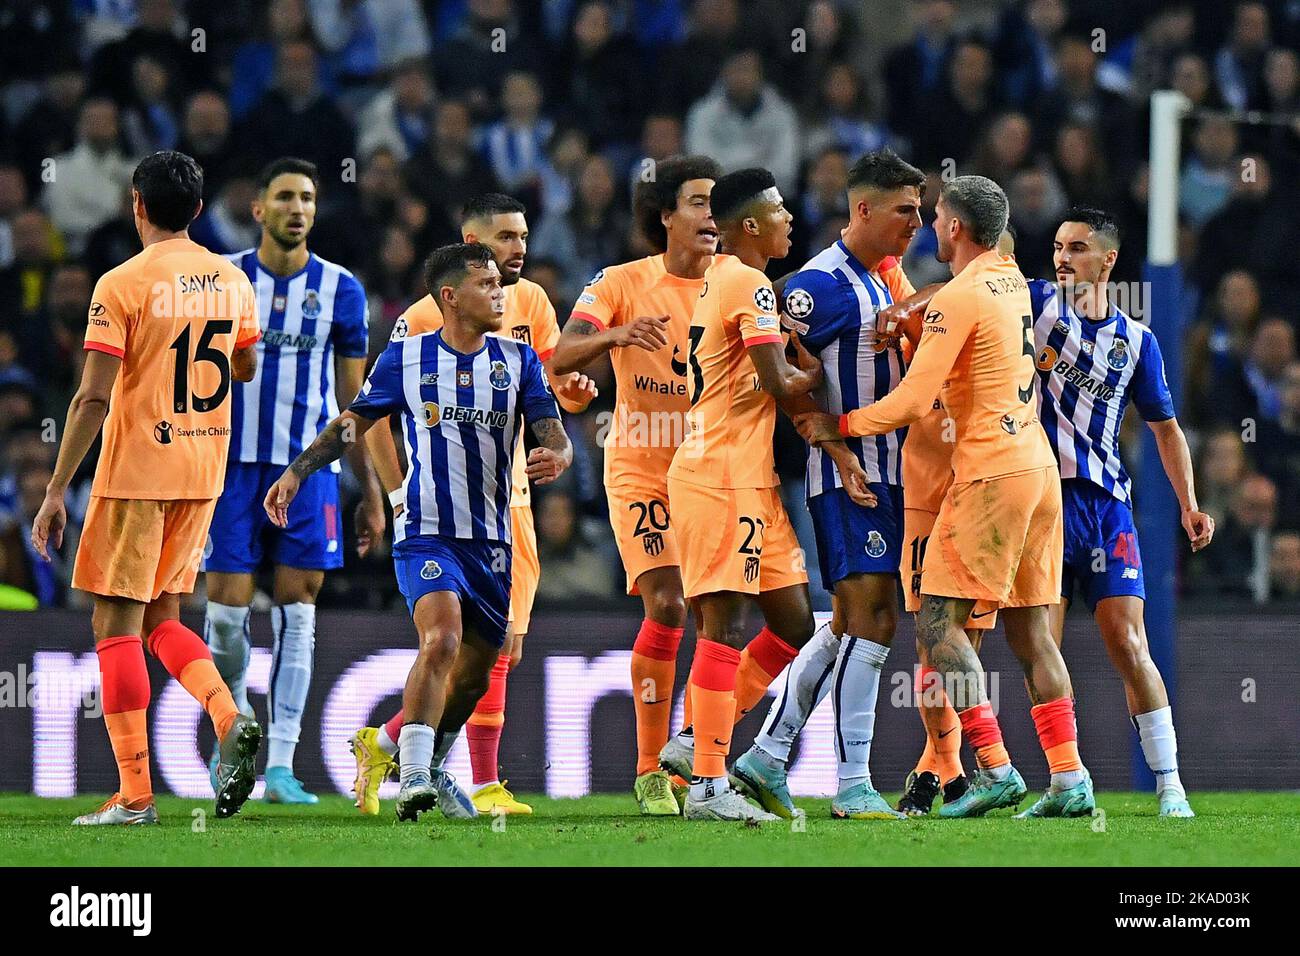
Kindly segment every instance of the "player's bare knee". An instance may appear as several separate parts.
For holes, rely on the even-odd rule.
[[[449,670],[454,663],[460,642],[460,636],[450,629],[435,627],[421,631],[418,653],[425,663],[440,671]]]
[[[684,626],[686,615],[686,601],[680,590],[675,591],[664,588],[645,595],[646,614],[650,619],[663,626],[675,628]]]

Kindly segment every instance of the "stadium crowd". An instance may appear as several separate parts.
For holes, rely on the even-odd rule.
[[[631,185],[653,159],[704,152],[729,169],[758,164],[773,171],[795,216],[795,250],[773,270],[784,274],[836,239],[846,220],[846,171],[860,153],[887,144],[928,171],[928,218],[943,174],[983,173],[1007,189],[1024,274],[1052,278],[1051,243],[1061,213],[1073,202],[1114,210],[1125,228],[1117,281],[1138,282],[1146,250],[1148,93],[1172,86],[1201,110],[1185,123],[1180,195],[1180,253],[1186,276],[1183,422],[1194,446],[1200,502],[1220,526],[1213,547],[1181,564],[1180,585],[1185,597],[1300,600],[1300,356],[1297,352],[1300,208],[1292,183],[1300,170],[1300,6],[1288,2],[1171,2],[1143,5],[1104,2],[907,0],[910,25],[896,23],[899,4],[862,0],[236,0],[10,0],[0,16],[0,607],[76,602],[68,586],[75,527],[59,564],[44,565],[26,539],[53,464],[61,413],[78,379],[88,308],[95,279],[139,250],[130,212],[129,177],[139,156],[171,147],[196,156],[206,172],[205,208],[190,234],[217,253],[248,249],[260,236],[250,210],[257,168],[279,155],[313,160],[324,177],[311,250],[354,271],[369,294],[372,356],[380,352],[401,312],[423,293],[420,265],[430,249],[458,238],[459,207],[472,195],[500,189],[527,203],[532,231],[525,274],[545,287],[563,323],[587,279],[605,265],[649,254],[630,216]],[[593,372],[603,393],[591,409],[566,421],[576,449],[575,469],[536,502],[544,601],[611,599],[622,590],[600,484],[600,440],[614,402],[609,367]],[[331,576],[321,602],[379,603],[396,594],[386,562],[349,556],[348,572]],[[783,422],[776,455],[791,516],[802,515],[803,442]],[[915,286],[947,277],[930,228],[918,235],[904,264]],[[1140,472],[1134,427],[1125,434],[1129,470]],[[94,454],[87,459],[77,512],[86,499]],[[1226,117],[1249,110],[1258,123]]]

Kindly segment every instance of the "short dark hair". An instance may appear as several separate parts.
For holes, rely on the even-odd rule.
[[[486,193],[472,197],[466,204],[462,212],[461,223],[477,219],[487,219],[496,215],[512,213],[526,214],[526,208],[522,202],[510,196],[500,193]]]
[[[633,205],[636,222],[648,242],[657,253],[667,250],[667,233],[662,221],[662,214],[676,209],[679,191],[684,183],[696,179],[710,179],[716,182],[722,173],[717,163],[708,156],[691,156],[675,156],[656,163],[653,168],[653,176],[648,180],[638,180],[634,192]]]
[[[848,172],[847,183],[849,192],[861,188],[872,188],[886,191],[910,186],[915,187],[924,195],[926,178],[923,172],[903,159],[891,149],[887,147],[865,154],[855,162]]]
[[[312,181],[314,187],[319,191],[319,175],[317,165],[307,160],[295,157],[280,157],[266,164],[257,175],[256,183],[258,192],[265,192],[273,180],[280,175],[287,173],[304,175]]]
[[[186,228],[198,214],[204,187],[203,170],[193,158],[181,152],[166,150],[156,152],[142,159],[133,172],[132,186],[140,194],[148,221],[162,229],[172,232],[178,232]]]
[[[1095,234],[1102,238],[1103,242],[1113,249],[1119,249],[1121,242],[1120,229],[1117,220],[1109,213],[1101,209],[1084,205],[1074,205],[1069,208],[1062,218],[1062,222],[1079,222],[1088,225]]]
[[[429,256],[424,265],[424,276],[426,287],[431,295],[437,298],[439,289],[444,285],[458,285],[468,273],[470,268],[486,268],[493,259],[492,250],[484,243],[455,243],[435,249]]]
[[[765,168],[754,167],[740,170],[723,176],[716,181],[711,196],[711,209],[715,223],[733,222],[741,218],[752,202],[763,192],[776,186],[775,176]]]
[[[975,244],[986,249],[992,249],[997,245],[1009,220],[1009,202],[1004,191],[993,180],[977,175],[967,175],[955,178],[946,184],[941,191],[940,200],[944,202],[969,231]]]

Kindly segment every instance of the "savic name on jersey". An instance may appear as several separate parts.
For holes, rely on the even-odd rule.
[[[400,412],[408,466],[402,489],[407,509],[395,526],[395,541],[421,534],[509,543],[510,539],[511,466],[523,423],[560,416],[536,352],[520,341],[489,335],[480,351],[465,356],[444,343],[441,330],[391,342],[378,360],[351,409],[370,420]]]
[[[1151,331],[1116,308],[1108,318],[1097,321],[1080,318],[1065,300],[1059,287],[1041,280],[1029,281],[1037,353],[1039,417],[1058,461],[1062,479],[1083,478],[1100,486],[1122,502],[1130,503],[1131,485],[1119,454],[1119,429],[1130,397],[1146,421],[1160,421],[1175,417],[1158,342]]]
[[[305,268],[288,277],[275,276],[261,266],[253,249],[229,257],[243,270],[255,288],[263,333],[258,345],[258,372],[250,383],[233,385],[231,458],[238,461],[288,465],[338,412],[334,383],[334,357],[366,358],[368,351],[367,301],[359,282],[345,269],[311,254]],[[341,470],[337,461],[330,465],[331,472]]]

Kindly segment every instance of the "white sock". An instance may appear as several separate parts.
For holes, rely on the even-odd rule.
[[[229,688],[235,703],[241,713],[252,716],[253,711],[247,698],[245,676],[251,653],[249,634],[250,608],[230,606],[208,601],[204,629],[204,637],[218,672]]]
[[[792,745],[812,713],[824,698],[831,686],[830,677],[840,649],[840,640],[831,631],[829,623],[824,623],[814,634],[787,668],[782,689],[769,709],[762,729],[755,739],[755,745],[782,763],[788,762]]]
[[[1173,725],[1171,707],[1167,705],[1157,710],[1133,716],[1132,720],[1139,734],[1140,742],[1146,761],[1156,778],[1157,794],[1162,795],[1167,790],[1185,797],[1185,791],[1181,783],[1178,770],[1176,733]]]
[[[1052,773],[1050,779],[1050,789],[1058,791],[1068,789],[1083,782],[1084,778],[1084,770],[1080,769],[1071,771],[1057,772]]]
[[[866,639],[845,635],[840,642],[840,648],[831,679],[836,721],[835,743],[840,790],[861,783],[870,784],[869,760],[876,716],[876,707],[882,666],[890,653],[888,647]]]
[[[430,763],[433,770],[441,770],[447,758],[450,751],[459,737],[459,729],[454,733],[446,732],[440,729],[436,733],[436,741]]]
[[[997,781],[1001,781],[1007,778],[1010,774],[1012,768],[1012,764],[1008,763],[991,768],[987,768],[983,771]]]
[[[399,748],[398,743],[391,738],[387,732],[385,723],[378,728],[377,739],[377,745],[383,752],[391,757],[397,754]]]
[[[294,753],[300,734],[302,717],[310,686],[314,648],[315,606],[306,602],[272,607],[273,642],[271,679],[268,693],[270,718],[268,730],[268,748],[267,767],[292,767]]]
[[[404,787],[416,781],[429,779],[430,769],[435,743],[435,730],[425,724],[409,723],[403,725],[399,734],[400,763],[399,772],[400,784]]]
[[[729,780],[725,777],[692,778],[690,785],[690,798],[697,801],[710,799],[721,794],[729,788]]]

